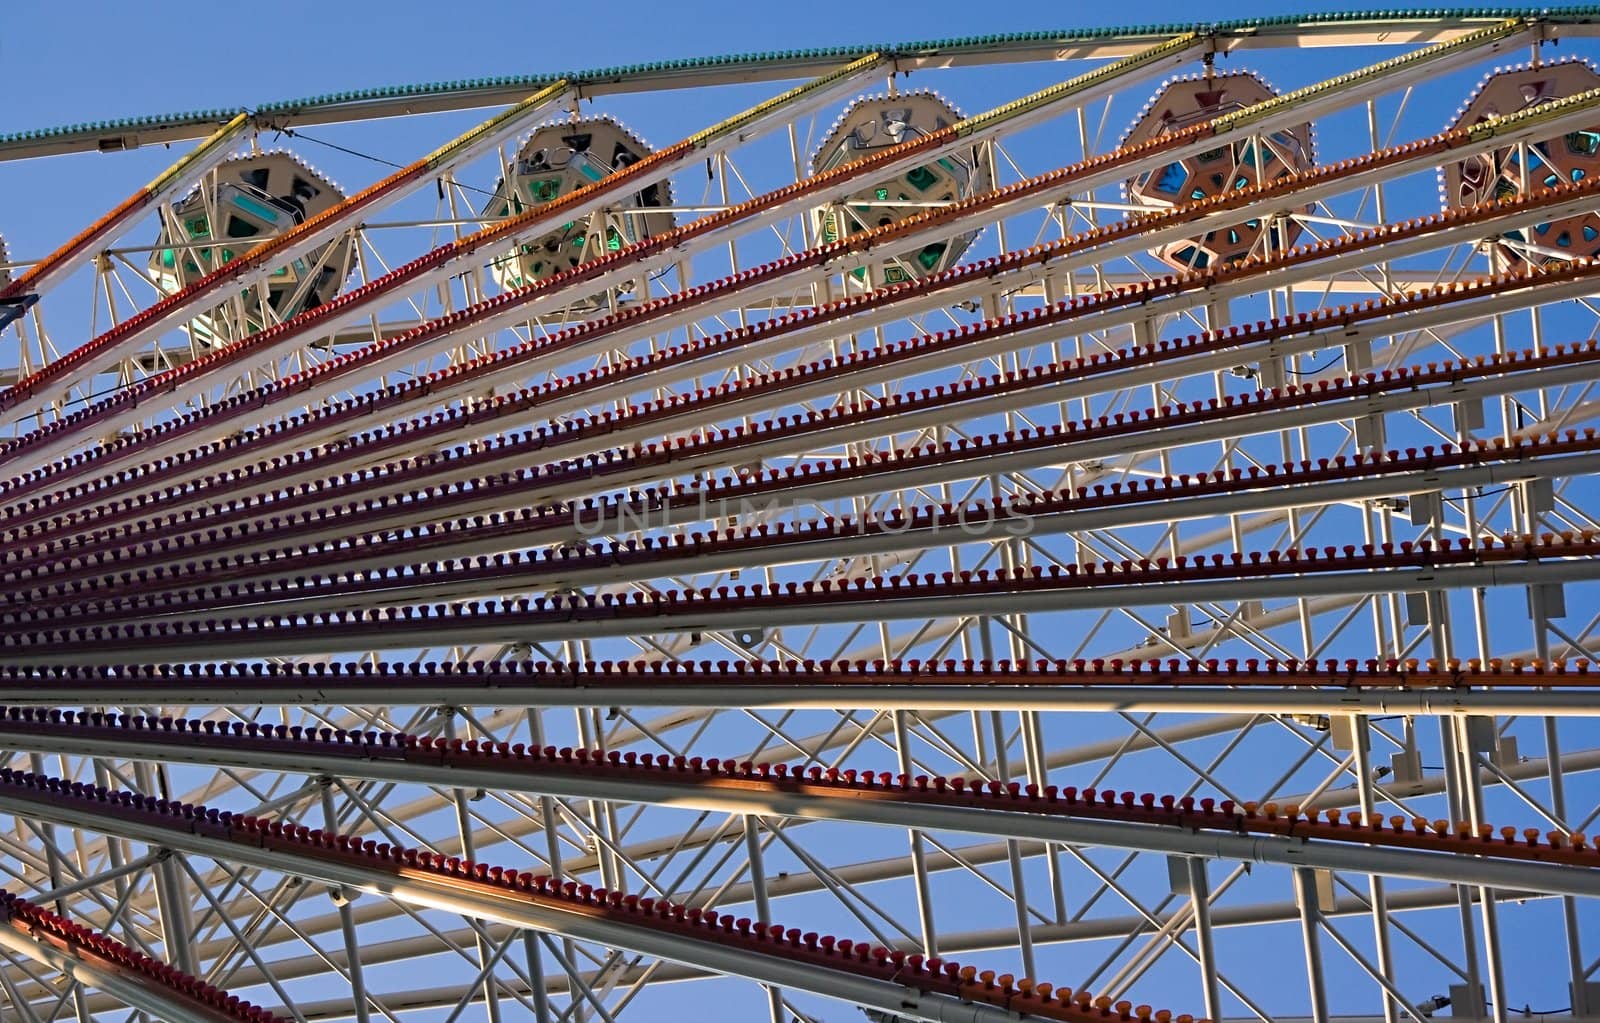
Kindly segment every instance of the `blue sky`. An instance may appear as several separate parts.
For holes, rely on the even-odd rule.
[[[151,5],[13,0],[7,6],[0,42],[0,75],[9,85],[0,118],[2,130],[139,114],[266,102],[338,89],[597,66],[668,58],[875,41],[895,41],[1087,25],[1098,26],[1281,14],[1290,11],[1364,9],[1384,4],[1242,1],[1213,5],[1162,0],[1141,4],[977,4],[938,0],[928,3],[859,8],[866,16],[853,18],[814,6],[710,2],[570,4],[494,4],[450,5],[404,0],[377,5],[321,4],[313,17],[296,7],[262,27],[254,5],[183,3]],[[603,31],[590,15],[605,10]]]
[[[259,7],[229,4],[132,5],[11,0],[0,28],[0,70],[9,86],[0,110],[0,133],[67,123],[203,108],[245,106],[336,90],[774,49],[1055,28],[1278,14],[1295,9],[1357,9],[1378,4],[1288,4],[1263,0],[1216,5],[1194,3],[1010,5],[940,2],[911,5],[760,5],[747,3],[446,5],[400,0],[363,11],[350,4],[284,8],[262,21]],[[85,225],[173,160],[181,150],[151,150],[112,156],[92,155],[0,166],[0,230],[17,250],[35,256]],[[402,161],[414,158],[486,115],[472,112],[446,118],[320,129],[315,133]],[[708,101],[723,104],[702,112],[675,98],[652,108],[641,99],[614,104],[644,136],[662,146],[773,90],[763,87]],[[1049,66],[985,71],[983,79],[937,79],[970,113],[1069,74]],[[1315,80],[1334,65],[1346,69],[1370,59],[1310,50],[1250,57],[1283,88]],[[1264,968],[1285,969],[1276,995],[1290,1005],[1304,999],[1296,946],[1291,940],[1274,947],[1253,935]],[[1154,1000],[1169,981],[1174,1003],[1193,1004],[1192,967],[1175,958],[1135,988]],[[346,187],[359,187],[381,175],[383,169],[302,146],[303,154],[332,169]],[[1435,96],[1410,111],[1401,137],[1415,137],[1444,127],[1454,105]],[[1332,160],[1360,149],[1365,140],[1324,127],[1318,143]],[[1559,990],[1553,969],[1544,969],[1536,991],[1512,990],[1519,1004]],[[1515,965],[1532,970],[1538,947],[1532,942],[1513,949]],[[1461,98],[1478,74],[1474,72],[1439,91]],[[1423,930],[1441,938],[1451,921],[1435,914]],[[885,830],[878,845],[890,856],[904,837]],[[1074,981],[1056,969],[1066,956],[1053,957],[1046,975]],[[1107,130],[1112,137],[1126,126],[1120,111]],[[1330,968],[1349,970],[1336,951],[1330,951]],[[1439,972],[1416,971],[1425,989]],[[833,1006],[829,1019],[855,1018]]]

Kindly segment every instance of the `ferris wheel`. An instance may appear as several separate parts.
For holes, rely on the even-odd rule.
[[[105,176],[163,149],[165,169],[113,209],[62,210],[56,244],[32,251],[0,220],[0,526],[0,1020],[619,1022],[629,1020],[1111,1021],[1600,1018],[1600,669],[1589,660],[1600,635],[1600,22],[1591,11],[1372,12],[866,45],[396,88],[0,136],[0,155],[40,182],[93,151]],[[407,164],[367,151],[377,122],[428,154]]]

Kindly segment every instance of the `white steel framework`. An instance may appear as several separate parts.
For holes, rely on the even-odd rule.
[[[1581,163],[1600,149],[1600,91],[1524,90],[1526,103],[1458,124],[1433,123],[1506,65],[1599,57],[1600,13],[1587,9],[1376,13],[838,48],[362,93],[0,137],[0,157],[38,174],[81,151],[196,144],[163,174],[47,251],[1,250],[0,383],[0,1019],[597,1022],[660,1018],[1153,1021],[1600,1018],[1600,671],[1587,660],[1600,640],[1600,240],[1589,237],[1600,191]],[[338,163],[348,197],[306,217],[303,192],[254,195],[238,170],[273,143]],[[403,117],[410,138],[445,134],[425,113],[459,118],[459,135],[391,173],[339,133],[354,122]],[[1441,208],[1441,167],[1494,167],[1494,196]],[[283,280],[327,279],[314,253],[355,253],[338,297],[283,290]],[[529,136],[538,127],[583,157],[559,180]],[[579,129],[615,115],[631,150],[613,160]],[[1156,94],[1177,75],[1199,111],[1166,121]],[[1254,247],[1216,266],[1199,239],[1243,231]],[[248,224],[211,199],[222,166],[251,211]],[[963,116],[974,83],[1009,89],[1007,102]],[[150,278],[163,259],[195,261],[165,295]],[[664,99],[709,123],[650,122]],[[770,97],[740,109],[727,87],[753,82]],[[214,310],[253,333],[219,337]]]

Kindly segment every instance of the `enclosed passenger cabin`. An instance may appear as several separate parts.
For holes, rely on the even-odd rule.
[[[1600,171],[1600,125],[1576,130],[1554,138],[1507,146],[1442,166],[1440,172],[1442,201],[1447,208],[1513,198],[1535,190],[1580,181]],[[1599,87],[1600,76],[1588,63],[1575,60],[1498,71],[1484,79],[1450,127],[1471,126],[1493,117],[1509,115]],[[1532,263],[1600,255],[1600,217],[1592,211],[1506,232],[1493,250],[1507,264]]]
[[[650,155],[654,149],[611,118],[598,118],[540,126],[526,139],[512,163],[511,181],[499,180],[483,211],[495,221],[514,216],[570,194]],[[669,185],[664,181],[646,186],[591,216],[578,217],[492,261],[491,275],[502,289],[511,290],[532,284],[602,255],[642,241],[673,228]],[[606,296],[594,296],[581,304],[598,307],[607,304]],[[640,282],[632,281],[618,290],[637,291]]]
[[[163,293],[176,293],[247,250],[333,207],[345,198],[341,189],[287,152],[275,151],[228,160],[163,213],[163,228],[148,264],[152,278]],[[196,318],[192,327],[195,337],[208,345],[240,338],[328,301],[338,293],[351,270],[355,243],[343,235],[275,270],[266,282],[265,302],[257,289],[251,289]]]
[[[1146,171],[1123,183],[1128,203],[1151,210],[1182,206],[1227,192],[1263,184],[1309,169],[1314,163],[1312,127],[1307,123],[1235,141]],[[1142,111],[1122,140],[1124,146],[1138,144],[1273,98],[1277,93],[1257,76],[1248,71],[1180,79],[1166,83]],[[1158,259],[1176,269],[1204,269],[1294,245],[1302,229],[1290,216],[1270,224],[1256,217],[1169,242],[1149,252]]]
[[[895,222],[993,189],[993,175],[986,144],[979,144],[867,184],[841,202],[815,210],[819,242],[827,243]],[[862,160],[883,149],[919,138],[959,121],[963,117],[955,107],[930,91],[858,99],[841,115],[812,159],[812,173],[821,173]],[[857,279],[874,286],[911,280],[955,266],[982,230],[976,229],[890,254],[854,272]]]

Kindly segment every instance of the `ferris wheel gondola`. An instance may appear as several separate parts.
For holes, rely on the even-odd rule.
[[[338,186],[288,152],[270,151],[228,160],[163,213],[163,228],[148,263],[151,278],[164,293],[174,294],[257,245],[337,205],[345,196]],[[274,271],[264,285],[264,294],[253,289],[196,317],[191,328],[196,340],[210,347],[238,339],[324,303],[336,295],[349,274],[354,256],[354,241],[343,236],[323,244]]]
[[[1308,169],[1314,164],[1314,143],[1311,124],[1305,123],[1246,138],[1147,170],[1124,183],[1127,200],[1136,207],[1163,209],[1200,201],[1231,191],[1258,186]],[[1122,146],[1132,146],[1276,97],[1276,91],[1253,72],[1244,71],[1182,78],[1168,82],[1154,95],[1122,139]],[[1161,245],[1150,254],[1177,270],[1204,269],[1240,260],[1252,254],[1280,250],[1295,243],[1302,229],[1292,217],[1255,217]]]
[[[239,129],[321,135],[354,160],[373,144],[395,167],[351,166],[353,201],[284,153],[223,162],[229,135],[75,236],[82,274],[36,290],[33,217],[6,218],[28,316],[0,333],[14,363],[3,443],[0,763],[0,966],[6,1019],[358,1020],[392,1014],[520,1019],[767,1018],[882,1018],[1133,1023],[1454,1015],[1481,1023],[1512,999],[1593,1013],[1581,979],[1600,861],[1584,812],[1600,804],[1600,754],[1581,727],[1600,707],[1592,609],[1600,600],[1600,255],[1597,75],[1552,64],[1493,75],[1455,129],[1434,133],[1510,45],[1597,49],[1584,15],[1377,13],[1174,31],[1096,29],[593,69],[552,81],[479,79],[263,105]],[[625,104],[659,149],[605,117],[564,116],[581,102]],[[972,115],[927,92],[850,98],[888,76],[946,88]],[[0,140],[0,158],[80,143],[66,131]],[[437,146],[439,114],[509,103]],[[13,191],[51,211],[56,159]],[[322,277],[359,252],[360,288]],[[1244,56],[1284,87],[1216,67]],[[121,173],[142,155],[82,158]],[[1137,997],[1170,989],[1181,1016]]]
[[[1443,166],[1440,170],[1441,199],[1446,208],[1496,200],[1513,199],[1534,190],[1579,182],[1600,171],[1600,125],[1590,125],[1553,138],[1507,146]],[[1497,70],[1483,79],[1450,126],[1461,127],[1539,107],[1600,86],[1600,74],[1586,61],[1576,59]],[[1600,214],[1589,211],[1572,216],[1555,218],[1504,233],[1493,248],[1497,256],[1509,264],[1545,262],[1600,255]]]
[[[830,242],[902,220],[934,206],[952,203],[991,189],[994,181],[986,144],[979,144],[866,185],[842,201],[814,211],[821,242]],[[838,119],[811,160],[813,173],[821,173],[860,161],[878,151],[925,135],[961,120],[962,114],[951,104],[931,91],[859,98]],[[898,283],[945,270],[957,264],[981,232],[971,229],[911,251],[896,252],[870,266],[876,283]],[[867,267],[856,271],[857,280],[865,280]]]
[[[603,117],[543,125],[530,134],[511,163],[510,181],[498,181],[484,211],[497,220],[522,213],[576,191],[650,155],[654,148],[613,119]],[[664,181],[646,186],[617,205],[587,217],[577,218],[492,260],[491,272],[500,289],[515,290],[573,268],[607,251],[614,251],[672,229],[673,214],[662,208],[671,205],[670,186]],[[596,307],[604,305],[604,296],[594,296],[579,304]],[[639,282],[631,280],[620,290],[635,291]]]

